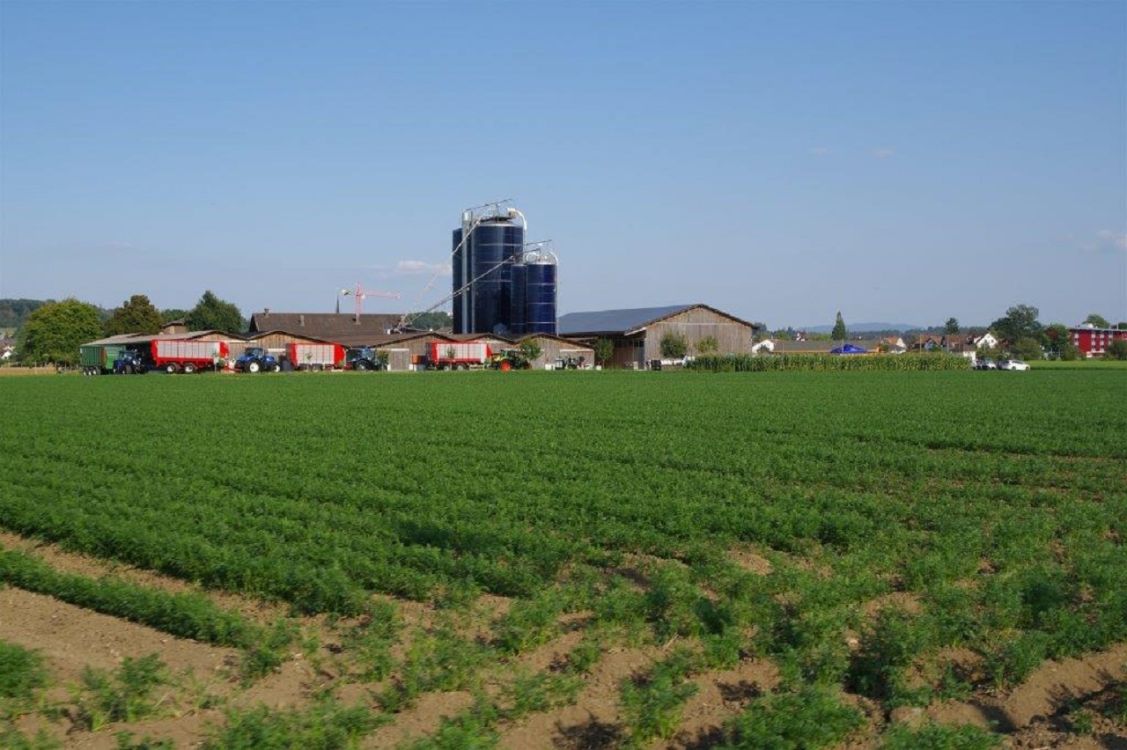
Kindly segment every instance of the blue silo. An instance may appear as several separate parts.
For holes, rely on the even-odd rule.
[[[510,268],[510,294],[509,317],[509,331],[511,335],[518,336],[525,333],[526,295],[526,278],[527,266],[522,263],[515,263]]]
[[[513,208],[505,215],[488,217],[465,222],[462,230],[455,230],[456,237],[469,230],[469,236],[454,261],[455,268],[453,280],[455,317],[454,333],[506,333],[509,329],[511,298],[511,265],[523,251],[525,230],[522,216]],[[456,294],[462,287],[468,285],[466,291]]]
[[[525,305],[524,334],[539,333],[556,334],[557,259],[553,253],[547,252],[525,254]]]

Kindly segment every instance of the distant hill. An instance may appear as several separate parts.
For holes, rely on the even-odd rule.
[[[20,327],[30,313],[45,303],[41,300],[4,298],[0,300],[0,329],[16,329]]]
[[[31,313],[51,300],[42,300],[18,298],[0,298],[0,330],[10,335],[20,328]],[[107,319],[113,311],[96,306],[102,319]]]
[[[880,322],[868,322],[852,324],[847,321],[846,326],[850,333],[897,331],[902,332],[918,330],[924,330],[928,327],[911,324]],[[810,326],[796,329],[815,333],[831,333],[833,329],[833,324],[828,325]]]

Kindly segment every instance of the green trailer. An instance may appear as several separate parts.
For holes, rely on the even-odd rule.
[[[93,375],[108,373],[112,373],[115,360],[119,358],[126,348],[123,344],[88,344],[80,346],[80,362],[84,374]]]

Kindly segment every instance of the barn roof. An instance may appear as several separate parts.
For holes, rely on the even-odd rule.
[[[293,334],[314,337],[344,343],[348,340],[364,339],[373,336],[384,336],[399,323],[402,316],[398,314],[362,314],[358,316],[352,313],[284,313],[269,311],[252,313],[249,329],[250,333],[271,330],[284,330]]]
[[[635,332],[660,321],[694,308],[704,308],[754,329],[755,325],[705,304],[697,303],[659,307],[621,309],[587,312],[569,313],[560,317],[557,323],[557,332],[563,336],[585,334],[623,334]]]
[[[87,346],[133,344],[142,344],[157,340],[177,340],[192,339],[213,334],[221,334],[233,340],[241,340],[243,336],[236,334],[229,334],[221,330],[205,330],[171,333],[152,334],[134,333],[119,334],[85,343],[81,346]]]

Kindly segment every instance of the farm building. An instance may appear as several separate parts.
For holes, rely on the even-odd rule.
[[[382,336],[372,337],[371,341],[365,345],[374,347],[377,352],[388,352],[389,370],[403,370],[426,363],[430,344],[434,342],[450,342],[454,340],[450,335],[431,332],[410,332],[399,334],[386,334]]]
[[[1127,330],[1108,328],[1098,328],[1089,323],[1068,329],[1074,344],[1085,358],[1103,356],[1109,344],[1116,340],[1122,340],[1127,341]]]
[[[589,343],[601,338],[612,340],[614,351],[609,365],[623,367],[643,367],[646,362],[661,358],[661,340],[670,334],[683,336],[688,345],[688,353],[697,354],[700,340],[708,338],[715,339],[719,354],[750,354],[756,328],[754,324],[703,304],[691,304],[661,307],[626,309],[570,313],[559,318],[558,331],[560,336]]]
[[[287,331],[279,330],[271,330],[252,333],[247,335],[245,339],[229,339],[230,355],[232,361],[242,355],[248,347],[261,347],[277,357],[284,356],[290,343],[309,344],[316,344],[337,343],[325,339],[309,336],[293,334]]]
[[[401,316],[396,314],[310,313],[279,313],[268,310],[252,314],[248,331],[248,336],[267,331],[285,331],[296,336],[307,336],[318,340],[335,342],[349,347],[374,345],[382,337],[387,337],[392,329],[399,323]]]
[[[533,343],[541,349],[541,355],[531,363],[532,369],[544,369],[549,365],[553,365],[559,360],[572,360],[584,366],[594,365],[595,361],[594,349],[589,346],[576,341],[549,334],[533,334],[519,338],[514,344],[518,346],[528,342]]]

